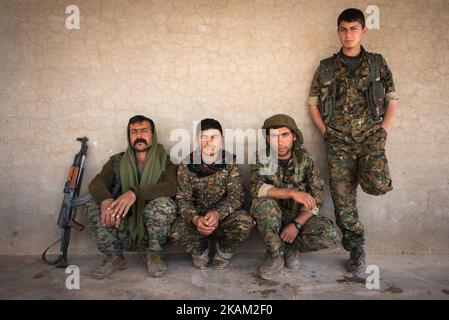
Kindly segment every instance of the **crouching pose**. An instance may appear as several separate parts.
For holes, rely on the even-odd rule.
[[[209,240],[211,235],[216,235],[218,239],[216,249],[216,253],[212,261],[212,267],[216,269],[224,269],[228,267],[231,258],[241,242],[248,237],[254,224],[253,220],[249,214],[242,209],[244,193],[241,174],[232,154],[222,151],[223,139],[222,127],[218,121],[211,119],[203,119],[198,127],[197,134],[200,141],[200,148],[190,154],[189,164],[180,164],[178,170],[178,190],[176,196],[176,201],[180,216],[175,222],[172,228],[172,238],[192,255],[194,265],[199,268],[206,268],[209,263]]]
[[[259,269],[259,276],[264,279],[271,279],[274,274],[282,270],[284,266],[284,257],[287,268],[298,269],[300,265],[299,252],[311,252],[334,246],[337,242],[337,236],[336,231],[331,220],[318,214],[319,209],[324,201],[323,181],[320,177],[318,169],[313,159],[303,147],[303,137],[294,120],[286,115],[275,115],[264,121],[263,128],[267,130],[267,150],[277,155],[275,163],[262,164],[259,160],[252,168],[252,185],[251,189],[253,200],[251,208],[251,214],[255,219],[266,248],[267,259]]]
[[[151,277],[161,277],[166,271],[166,266],[160,255],[163,246],[169,239],[170,228],[176,217],[176,210],[175,203],[171,198],[176,194],[176,167],[170,161],[162,145],[158,144],[156,130],[152,120],[143,116],[134,116],[129,121],[127,129],[129,147],[126,151],[112,156],[88,187],[93,199],[87,206],[86,214],[89,224],[96,236],[97,248],[106,255],[103,261],[93,273],[93,278],[102,279],[110,275],[117,270],[122,270],[126,268],[124,250],[139,251],[147,262],[148,272]]]

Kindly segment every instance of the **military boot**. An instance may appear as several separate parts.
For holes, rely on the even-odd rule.
[[[282,255],[275,258],[267,258],[267,260],[260,266],[259,270],[259,274],[260,278],[267,280],[271,280],[275,274],[279,272],[283,269],[284,265],[284,260]]]
[[[220,250],[218,243],[217,244],[216,249],[216,253],[212,261],[212,267],[217,270],[223,270],[229,267],[230,261],[233,255],[233,253],[226,253]]]
[[[146,258],[147,260],[148,273],[150,277],[161,277],[166,273],[167,267],[163,260],[162,259],[159,253],[150,252],[152,253],[148,253]]]
[[[104,279],[111,275],[114,272],[118,270],[125,270],[127,267],[125,260],[123,256],[106,256],[103,260],[101,264],[96,268],[92,274],[92,278],[97,279]]]
[[[347,271],[350,272],[359,272],[365,264],[365,254],[364,250],[362,246],[357,246],[353,248],[352,248],[350,253],[350,257],[347,263]]]
[[[298,250],[294,249],[289,249],[291,250],[288,250],[285,256],[285,261],[286,267],[293,270],[297,270],[299,269],[301,264],[300,260],[300,256]]]
[[[203,269],[207,268],[209,261],[209,249],[206,249],[206,251],[199,255],[196,255],[192,254],[193,265],[198,268]]]

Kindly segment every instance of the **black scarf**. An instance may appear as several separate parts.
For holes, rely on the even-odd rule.
[[[201,158],[201,164],[193,164],[193,160],[194,152],[191,153],[189,157],[190,157],[190,162],[187,166],[189,170],[190,171],[194,173],[200,178],[209,176],[226,167],[225,158],[225,151],[223,151],[221,161],[222,162],[218,163],[208,164],[204,163],[202,157]]]

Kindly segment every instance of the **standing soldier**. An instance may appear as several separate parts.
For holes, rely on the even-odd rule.
[[[93,199],[87,206],[86,214],[90,225],[95,233],[98,249],[107,256],[93,274],[93,278],[102,279],[109,276],[115,271],[125,269],[124,250],[137,250],[141,252],[146,260],[150,277],[161,277],[166,271],[166,266],[160,256],[162,246],[168,241],[171,225],[176,217],[176,207],[172,198],[176,192],[176,167],[170,161],[167,154],[162,145],[158,144],[155,125],[151,119],[139,115],[131,118],[127,126],[128,146],[127,151],[112,156],[89,185],[89,191]]]
[[[242,209],[244,194],[242,183],[242,177],[233,155],[222,150],[223,140],[223,132],[220,123],[213,119],[205,119],[200,122],[197,132],[200,142],[200,149],[190,153],[189,164],[180,164],[178,171],[178,190],[176,196],[176,201],[180,215],[173,225],[172,230],[172,237],[176,242],[185,247],[187,252],[192,255],[194,265],[199,268],[206,268],[209,262],[209,236],[214,233],[223,235],[217,240],[216,253],[212,261],[212,267],[218,270],[228,268],[230,260],[240,243],[248,237],[254,224],[253,219]]]
[[[262,163],[260,155],[257,164],[252,166],[251,175],[252,184],[251,189],[253,201],[251,209],[251,214],[255,219],[266,249],[267,259],[259,269],[259,276],[264,279],[270,279],[284,267],[284,258],[287,267],[294,270],[300,268],[300,261],[299,252],[311,252],[327,248],[337,244],[337,234],[331,220],[318,214],[319,209],[322,205],[324,196],[323,181],[319,175],[319,171],[313,159],[303,146],[303,135],[292,118],[286,115],[280,114],[266,119],[262,128],[267,130],[267,150],[276,155],[275,159],[267,162],[269,166],[274,164],[271,173],[269,167],[267,172],[262,171],[268,167]]]
[[[356,190],[359,182],[364,192],[373,195],[382,195],[392,190],[392,183],[385,153],[385,143],[396,109],[397,95],[395,91],[392,74],[384,58],[379,54],[366,52],[360,44],[367,31],[364,14],[359,9],[347,9],[338,16],[338,33],[342,47],[340,52],[322,61],[316,71],[311,88],[309,102],[311,117],[324,137],[328,156],[331,193],[334,204],[337,224],[343,233],[342,244],[346,251],[350,251],[350,257],[347,266],[348,271],[353,272],[360,271],[365,262],[364,245],[365,241],[364,228],[360,222],[356,204]]]

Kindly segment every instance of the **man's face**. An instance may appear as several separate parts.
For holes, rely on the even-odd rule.
[[[130,141],[132,148],[137,152],[144,152],[151,146],[153,139],[153,135],[151,129],[151,124],[147,121],[143,121],[143,122],[131,124],[129,127],[129,131]]]
[[[282,160],[285,159],[289,159],[291,156],[291,151],[293,147],[294,141],[296,141],[296,136],[289,128],[283,127],[276,129],[271,129],[267,138],[270,144],[270,148],[276,152],[277,150],[278,158]]]
[[[221,151],[223,143],[223,139],[222,135],[220,131],[216,129],[209,129],[200,132],[200,146],[202,154],[206,156],[212,157],[216,155]]]
[[[367,31],[367,27],[363,28],[360,22],[350,22],[342,21],[339,26],[338,31],[339,38],[342,45],[345,49],[349,50],[360,46],[360,44]]]

